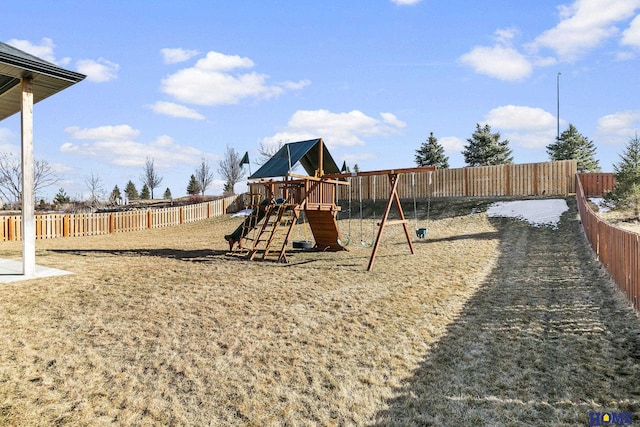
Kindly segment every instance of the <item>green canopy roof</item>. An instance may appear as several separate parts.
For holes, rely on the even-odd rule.
[[[315,175],[315,171],[319,169],[320,147],[322,147],[322,155],[323,163],[322,168],[325,174],[340,173],[340,170],[322,140],[319,138],[317,139],[288,143],[281,147],[279,151],[261,167],[248,178],[250,179],[269,178],[286,176],[296,164],[300,164],[310,176]]]

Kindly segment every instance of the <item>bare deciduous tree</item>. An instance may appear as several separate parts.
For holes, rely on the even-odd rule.
[[[225,179],[225,193],[233,195],[235,194],[234,189],[235,184],[241,180],[242,168],[240,164],[241,157],[236,150],[228,146],[227,147],[223,159],[219,161],[218,173]]]
[[[258,158],[256,161],[257,165],[262,165],[272,158],[282,147],[286,143],[281,140],[274,144],[268,144],[260,142],[258,149]]]
[[[103,197],[105,192],[103,187],[101,178],[93,172],[91,172],[90,176],[85,177],[85,185],[89,191],[89,203],[92,208],[97,208],[100,202]]]
[[[0,195],[9,202],[20,202],[22,191],[22,176],[21,161],[10,154],[4,153],[0,155]],[[34,160],[34,194],[43,189],[57,183],[59,179],[55,173],[52,166],[45,160]]]
[[[162,182],[163,178],[158,175],[155,169],[154,162],[153,158],[147,157],[146,162],[144,168],[143,174],[141,178],[142,183],[148,187],[150,191],[150,195],[152,200],[154,198],[153,194],[153,190],[159,186]]]
[[[201,194],[204,196],[205,190],[210,186],[214,179],[214,174],[211,168],[209,163],[203,158],[201,162],[196,169],[195,174],[195,179],[199,185]]]

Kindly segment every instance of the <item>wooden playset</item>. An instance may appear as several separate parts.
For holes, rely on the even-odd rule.
[[[378,224],[378,230],[367,270],[372,271],[384,228],[388,225],[402,225],[410,251],[414,254],[414,247],[397,191],[398,175],[406,173],[433,171],[435,167],[426,167],[352,173],[340,171],[321,139],[287,143],[268,161],[249,177],[249,214],[236,230],[225,237],[230,246],[230,252],[251,259],[273,259],[279,262],[288,262],[286,251],[291,241],[295,225],[301,221],[309,225],[315,244],[306,240],[292,242],[293,247],[323,251],[342,251],[348,248],[338,226],[337,215],[341,208],[337,203],[338,185],[348,185],[353,177],[381,175],[388,175],[390,190],[384,212]],[[394,201],[399,219],[387,220]],[[298,163],[309,175],[303,175],[292,172]]]

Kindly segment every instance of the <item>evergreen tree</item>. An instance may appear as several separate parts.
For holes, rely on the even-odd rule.
[[[571,123],[567,129],[563,131],[558,139],[553,143],[546,147],[548,153],[552,161],[576,159],[578,172],[596,172],[600,171],[598,160],[595,157],[596,148],[594,143],[584,136],[583,137]]]
[[[464,146],[463,156],[468,166],[483,166],[492,165],[509,164],[513,162],[512,152],[509,146],[509,140],[504,140],[500,141],[500,133],[491,133],[491,129],[489,125],[480,126],[480,124],[476,124],[476,129],[471,138],[466,140],[470,143]]]
[[[119,188],[116,184],[110,195],[109,200],[112,204],[120,203],[122,196]]]
[[[357,163],[355,164],[354,165],[353,170],[355,173],[359,173],[360,171],[360,169]]]
[[[635,218],[640,219],[640,140],[637,135],[628,142],[624,153],[620,155],[621,161],[613,166],[616,178],[616,183],[612,191],[605,196],[605,203],[615,208],[633,208]]]
[[[143,200],[148,200],[152,197],[151,196],[150,190],[147,184],[144,184],[140,193],[140,199]]]
[[[187,194],[191,195],[192,196],[196,195],[200,193],[201,189],[200,185],[194,174],[192,174],[189,181],[187,188]]]
[[[170,190],[171,189],[167,187],[167,188],[164,193],[163,196],[164,199],[172,199],[172,194]]]
[[[445,169],[449,168],[448,157],[444,153],[444,147],[438,143],[437,139],[431,131],[429,138],[424,142],[416,152],[415,159],[415,163],[419,166],[435,166],[441,169]]]
[[[70,197],[68,196],[63,188],[60,188],[58,192],[55,196],[53,200],[53,203],[57,205],[65,204],[66,203],[70,203]]]
[[[134,183],[130,180],[129,180],[125,187],[125,191],[124,189],[125,194],[129,200],[134,200],[139,198],[139,194]]]

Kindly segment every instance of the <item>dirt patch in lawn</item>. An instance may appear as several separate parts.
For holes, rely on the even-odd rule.
[[[249,262],[224,255],[227,245],[222,237],[239,225],[240,219],[225,217],[177,227],[142,232],[37,242],[37,262],[46,266],[73,271],[76,275],[12,283],[0,287],[0,425],[93,425],[103,423],[177,425],[337,425],[452,423],[447,420],[522,423],[584,422],[588,411],[603,406],[638,411],[638,321],[594,263],[578,227],[573,201],[558,230],[532,227],[517,220],[486,218],[487,200],[432,201],[428,239],[416,241],[416,255],[410,255],[400,226],[388,227],[373,272],[365,272],[371,250],[352,242],[349,252],[328,253],[294,252],[290,256],[291,263]],[[15,258],[20,254],[20,244],[2,243],[0,257]],[[352,219],[352,241],[360,241],[359,221]],[[418,205],[419,225],[426,222],[426,204]],[[363,233],[371,233],[372,217],[363,223]]]

